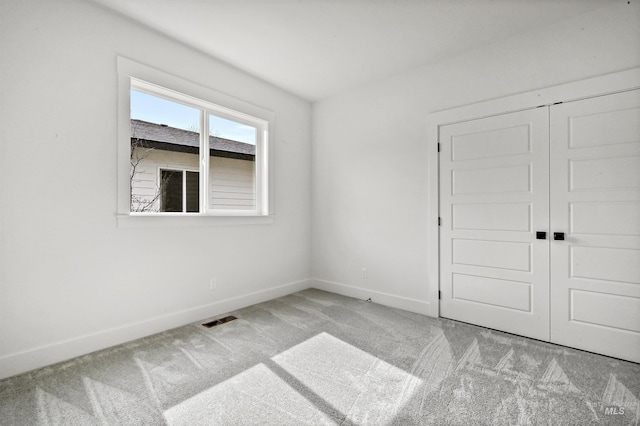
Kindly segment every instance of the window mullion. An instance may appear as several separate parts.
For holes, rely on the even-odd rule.
[[[264,147],[263,138],[263,133],[260,127],[256,133],[256,144],[255,167],[254,189],[255,193],[255,206],[256,210],[263,214],[263,190],[262,186],[263,180],[263,174],[265,170],[263,168],[264,162],[260,160],[264,154],[263,151]]]
[[[268,151],[267,131],[262,125],[258,129],[256,136],[255,178],[256,208],[259,214],[268,214],[268,187],[267,183],[268,171],[268,161],[264,160],[269,157]]]
[[[208,207],[209,181],[209,171],[210,165],[209,152],[210,154],[209,121],[208,112],[205,108],[201,110],[200,122],[201,130],[200,137],[201,155],[199,179],[200,179],[200,213],[207,213],[209,209]]]
[[[187,174],[186,170],[182,170],[182,212],[185,213],[187,212]]]

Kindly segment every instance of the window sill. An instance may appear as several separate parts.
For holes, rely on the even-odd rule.
[[[274,216],[227,216],[195,215],[191,216],[183,215],[147,215],[125,214],[116,214],[118,228],[168,228],[191,227],[225,226],[246,225],[257,225],[270,224],[274,222]]]

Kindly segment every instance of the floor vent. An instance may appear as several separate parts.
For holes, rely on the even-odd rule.
[[[207,328],[211,328],[215,326],[229,322],[233,320],[238,319],[234,316],[229,316],[215,320],[202,324],[203,326]]]

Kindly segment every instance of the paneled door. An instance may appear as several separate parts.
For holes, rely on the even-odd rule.
[[[440,127],[440,292],[440,316],[545,340],[549,340],[549,239],[536,239],[536,231],[547,232],[549,225],[549,132],[547,107],[524,111]]]
[[[551,168],[551,231],[564,233],[564,240],[551,240],[551,341],[640,363],[640,90],[635,90],[551,106]]]

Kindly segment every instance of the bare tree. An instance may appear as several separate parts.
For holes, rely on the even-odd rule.
[[[142,196],[134,193],[134,183],[141,172],[141,163],[152,153],[154,148],[150,147],[147,142],[143,139],[136,137],[136,123],[132,123],[131,133],[130,162],[130,197],[131,195],[130,206],[131,212],[156,212],[160,211],[160,201],[162,194],[162,188],[166,188],[166,184],[168,183],[169,177],[161,179],[160,185],[156,184],[154,195],[148,196]]]

